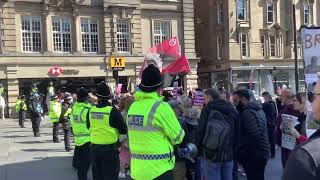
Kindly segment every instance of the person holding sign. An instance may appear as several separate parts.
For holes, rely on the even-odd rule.
[[[292,127],[292,133],[301,141],[307,141],[293,151],[289,159],[285,168],[283,176],[283,180],[299,180],[303,179],[308,180],[320,180],[320,155],[319,151],[320,143],[320,128],[314,134],[310,136],[309,140],[301,135]],[[312,104],[312,109],[314,113],[315,121],[320,125],[320,81],[319,79],[313,93],[308,94],[308,98]]]
[[[277,145],[281,147],[281,155],[282,165],[284,169],[287,160],[288,160],[290,153],[293,149],[295,145],[295,142],[291,143],[288,143],[296,140],[295,139],[290,133],[290,129],[287,127],[290,127],[290,123],[296,123],[299,115],[299,112],[294,109],[293,101],[294,99],[294,95],[292,91],[287,89],[282,91],[280,98],[281,98],[282,105],[282,109],[279,114],[276,123],[277,124],[276,131],[276,141]],[[283,123],[284,119],[282,118],[286,118],[285,122]],[[285,139],[285,143],[283,142]]]

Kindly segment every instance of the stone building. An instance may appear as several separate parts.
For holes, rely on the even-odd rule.
[[[184,78],[184,86],[188,83],[197,86],[197,66],[198,60],[195,54],[194,23],[194,7],[193,0],[80,0],[0,0],[0,80],[7,90],[6,97],[9,107],[9,115],[14,114],[12,110],[18,95],[29,94],[31,83],[37,83],[41,93],[46,93],[46,86],[51,79],[57,88],[72,86],[77,87],[85,85],[89,86],[104,80],[114,87],[116,83],[115,76],[118,83],[123,84],[123,88],[130,90],[135,88],[138,73],[143,61],[145,52],[153,45],[171,37],[178,36],[182,53],[186,54],[192,68],[192,73]],[[117,60],[114,66],[121,66],[125,70],[115,72],[111,67],[110,61],[113,57]],[[170,62],[165,60],[165,64]]]
[[[249,88],[250,84],[257,94],[266,90],[270,91],[270,84],[277,88],[286,86],[295,90],[294,51],[293,45],[292,0],[195,0],[196,34],[196,51],[201,60],[199,64],[199,86],[205,88],[215,85],[231,89],[240,88]],[[300,0],[295,2],[296,6],[295,10],[296,14],[297,30],[303,25],[319,25],[320,15],[319,0]],[[304,88],[303,73],[302,52],[300,44],[298,44],[298,54],[300,73],[300,88]]]

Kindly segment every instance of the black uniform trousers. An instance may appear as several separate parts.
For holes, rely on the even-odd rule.
[[[270,147],[271,157],[275,157],[275,139],[276,141],[275,132],[275,128],[268,128],[268,136]]]
[[[19,125],[20,127],[24,127],[24,124],[26,115],[26,111],[24,110],[20,110],[19,113]]]
[[[93,176],[93,180],[118,180],[119,173],[120,169],[119,152],[116,144],[106,145],[99,145],[93,144],[92,147],[93,155],[92,170]]]
[[[69,149],[71,147],[70,144],[70,127],[68,122],[63,122],[62,125],[63,125],[64,137],[65,149]],[[53,141],[55,142],[59,142],[59,122],[54,122],[53,125]]]
[[[244,168],[247,178],[247,180],[264,180],[265,169],[267,164],[267,161],[269,160],[266,160],[258,158],[251,158],[247,159],[243,162],[241,162]]]
[[[85,180],[89,179],[87,177],[88,171],[90,167],[92,159],[91,143],[89,142],[88,142],[81,146],[76,146],[74,152],[74,160],[76,161],[75,164],[77,170],[78,180]]]
[[[174,178],[172,170],[168,171],[156,178],[154,179],[157,180],[174,180]]]
[[[41,116],[37,114],[32,114],[31,117],[32,127],[34,134],[34,136],[40,136],[40,128]]]

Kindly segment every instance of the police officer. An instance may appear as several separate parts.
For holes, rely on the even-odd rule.
[[[63,125],[64,135],[65,150],[69,152],[69,151],[73,150],[72,149],[70,145],[70,116],[72,111],[71,107],[72,101],[72,96],[66,93],[64,98],[64,102],[62,104],[60,117],[59,122],[60,123]],[[59,129],[55,132],[58,137]]]
[[[120,134],[127,134],[127,128],[119,110],[111,106],[111,104],[107,101],[111,99],[111,94],[109,86],[104,82],[102,82],[98,85],[96,94],[98,99],[98,104],[90,109],[89,114],[87,118],[87,127],[90,128],[91,140],[93,152],[93,162],[92,166],[93,176],[93,180],[118,180],[118,178],[120,167],[118,147],[119,147],[119,138]]]
[[[172,180],[174,179],[172,171],[175,165],[174,147],[173,146],[182,142],[185,134],[178,121],[174,112],[168,103],[162,101],[162,98],[159,96],[163,82],[159,69],[153,65],[149,65],[142,73],[142,79],[139,88],[142,91],[135,93],[135,102],[130,107],[127,120],[129,141],[129,146],[131,154],[131,175],[133,179],[140,180],[150,180],[154,179],[161,180]]]
[[[55,90],[53,86],[53,82],[51,81],[50,81],[47,88],[47,95],[51,96],[50,97],[54,95],[55,94]]]
[[[87,174],[90,167],[91,161],[91,145],[90,132],[87,127],[86,124],[86,119],[91,106],[88,102],[88,91],[84,88],[80,88],[77,94],[77,102],[73,105],[72,109],[72,113],[70,117],[70,122],[73,128],[74,137],[75,143],[75,148],[73,162],[74,167],[78,170],[78,180],[87,180]]]
[[[59,120],[61,113],[61,103],[60,105],[58,96],[54,95],[52,99],[53,99],[50,104],[50,109],[49,114],[50,120],[53,124],[53,142],[55,143],[59,143],[60,141],[58,136],[59,130]]]
[[[30,95],[33,96],[33,95],[38,93],[38,89],[36,83],[33,83],[31,89]]]
[[[31,98],[30,109],[30,113],[32,124],[33,132],[35,137],[40,137],[40,124],[43,114],[43,109],[40,95],[37,93],[35,93]]]
[[[24,124],[25,120],[26,113],[27,109],[26,99],[25,95],[21,95],[23,96],[19,96],[16,103],[16,111],[19,115],[19,124],[20,128],[25,128]]]

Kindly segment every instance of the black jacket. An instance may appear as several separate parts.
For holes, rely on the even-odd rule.
[[[266,116],[267,121],[267,125],[268,129],[272,129],[271,128],[275,129],[276,125],[277,112],[275,102],[271,101],[265,101],[267,102],[263,103],[263,110]]]
[[[257,101],[252,101],[247,105],[239,110],[240,116],[240,140],[239,155],[240,160],[246,160],[249,158],[255,158],[267,160],[269,159],[269,151],[270,147],[268,139],[267,130],[267,122],[265,114],[262,109],[262,104]]]
[[[307,142],[302,144],[293,151],[286,165],[283,176],[283,180],[302,180],[300,179],[309,180],[319,180],[320,178],[320,155],[319,151],[320,141],[320,130],[317,131],[317,132],[313,134]]]
[[[210,111],[214,111],[212,110],[218,111],[228,117],[231,121],[230,127],[231,127],[233,133],[230,137],[230,144],[231,144],[230,148],[228,152],[225,153],[229,154],[226,156],[228,160],[234,160],[238,142],[239,124],[239,118],[238,113],[234,106],[230,103],[224,100],[220,99],[219,100],[215,100],[211,102],[205,107],[202,110],[198,125],[197,138],[196,144],[199,150],[199,154],[203,152],[203,146],[202,144],[205,133],[207,122],[211,119],[218,119],[221,117],[209,117],[210,113]],[[217,113],[213,113],[212,115],[216,114]]]

